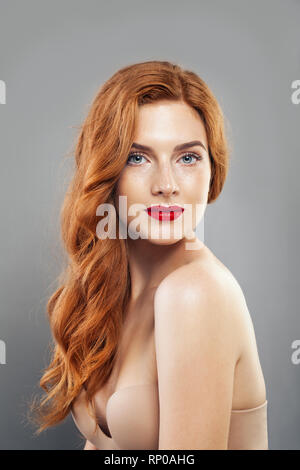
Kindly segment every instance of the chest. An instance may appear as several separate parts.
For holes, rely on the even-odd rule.
[[[154,332],[154,321],[153,298],[148,296],[144,301],[139,303],[127,311],[122,329],[112,372],[107,382],[102,388],[96,396],[103,401],[103,405],[106,406],[107,401],[112,394],[119,389],[134,385],[157,381],[157,375]]]
[[[135,385],[119,389],[109,398],[106,409],[106,416],[107,432],[99,423],[95,428],[95,422],[89,413],[85,403],[84,388],[78,396],[72,406],[71,414],[78,429],[85,438],[93,444],[100,450],[112,449],[110,450],[131,449],[153,450],[158,449],[159,429],[159,407],[158,386],[157,382]],[[98,407],[99,403],[96,396],[95,401],[96,414],[99,415]]]
[[[135,443],[138,435],[139,426],[143,427],[142,435],[146,437],[149,446],[153,449],[157,428],[158,411],[157,384],[157,373],[154,334],[154,316],[152,299],[148,297],[147,301],[141,302],[127,311],[118,346],[112,373],[105,385],[95,394],[94,399],[97,418],[99,435],[103,438],[111,439],[116,436],[123,443],[127,438],[126,445],[131,445],[128,441],[129,436],[128,432],[123,433],[123,429],[136,429]],[[76,405],[77,407],[77,418],[82,420],[86,413],[83,402],[77,401],[73,408],[73,418]]]

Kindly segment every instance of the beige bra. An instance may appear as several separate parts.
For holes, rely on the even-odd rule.
[[[106,422],[109,435],[102,430],[99,423],[94,433],[95,423],[92,417],[88,414],[84,398],[86,393],[84,387],[72,404],[71,414],[76,425],[83,436],[100,450],[158,450],[159,417],[158,382],[125,387],[115,392],[110,396],[106,406]],[[241,410],[232,410],[228,443],[228,450],[268,450],[267,417],[267,399],[264,403],[254,408]],[[96,392],[94,399],[97,416],[101,416],[99,402]]]

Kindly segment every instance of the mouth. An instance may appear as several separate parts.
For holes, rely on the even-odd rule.
[[[160,221],[171,221],[177,219],[183,213],[184,209],[183,207],[177,205],[167,206],[157,205],[155,206],[151,206],[146,209],[148,215]]]

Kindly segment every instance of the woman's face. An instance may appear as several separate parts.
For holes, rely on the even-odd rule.
[[[152,243],[159,244],[173,244],[179,239],[186,239],[186,232],[191,233],[202,218],[207,202],[211,172],[206,131],[203,123],[198,113],[192,108],[183,102],[171,102],[163,100],[159,102],[143,105],[139,109],[138,121],[132,147],[128,156],[128,160],[120,175],[116,190],[116,207],[121,221],[128,226],[127,237],[136,238],[131,232],[139,233],[139,237],[147,239]],[[150,215],[146,208],[158,205],[168,206],[173,205],[184,207],[184,212],[176,218],[168,215],[162,218],[154,214]],[[119,209],[119,196],[126,196],[127,202],[127,217]],[[135,204],[141,204],[137,211],[130,213],[130,207]],[[197,204],[199,213],[196,211]]]

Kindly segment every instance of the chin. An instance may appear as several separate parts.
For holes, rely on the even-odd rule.
[[[151,238],[147,240],[151,243],[155,245],[173,245],[179,242],[183,238],[177,239],[171,238],[167,239],[159,238],[153,239],[155,238]]]
[[[151,233],[149,232],[147,236],[146,233],[148,232],[141,232],[140,237],[141,238],[147,241],[152,244],[157,245],[172,245],[177,243],[184,238],[182,233],[176,235],[176,234],[167,232],[167,234],[160,230],[159,231],[155,230]]]

